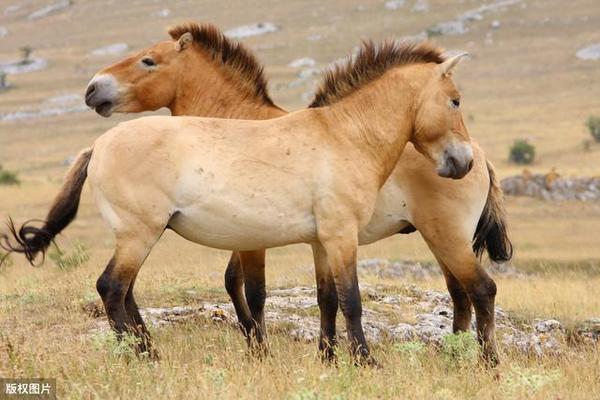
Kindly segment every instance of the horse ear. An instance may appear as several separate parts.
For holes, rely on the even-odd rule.
[[[447,75],[451,74],[452,70],[461,62],[464,57],[469,56],[469,52],[462,52],[450,58],[449,58],[442,63],[438,67],[441,75]]]
[[[193,37],[191,33],[187,32],[180,36],[180,37],[176,43],[175,44],[175,50],[179,52],[187,48],[193,41]]]

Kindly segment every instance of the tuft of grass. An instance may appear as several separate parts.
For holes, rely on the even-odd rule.
[[[474,335],[470,332],[458,332],[460,333],[451,334],[444,336],[442,340],[441,353],[442,359],[448,364],[452,364],[462,366],[472,365],[477,362],[480,350],[479,345]]]
[[[62,250],[57,246],[55,246],[53,251],[48,254],[49,258],[53,261],[58,268],[62,270],[70,270],[78,267],[88,261],[90,257],[88,252],[85,246],[80,242],[76,242],[73,247],[72,251],[68,253]]]

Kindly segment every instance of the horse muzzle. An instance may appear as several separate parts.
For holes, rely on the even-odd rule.
[[[103,75],[96,75],[90,82],[87,87],[85,97],[85,101],[86,105],[92,108],[100,115],[104,117],[110,117],[112,113],[115,109],[119,101],[119,90],[118,83],[112,75]]]
[[[448,146],[444,151],[443,155],[438,164],[437,172],[439,176],[447,178],[460,179],[464,177],[473,167],[473,152],[470,144],[462,144],[455,144]]]

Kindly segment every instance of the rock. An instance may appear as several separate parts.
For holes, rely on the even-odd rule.
[[[316,61],[314,59],[307,57],[303,57],[305,58],[299,58],[294,60],[288,64],[288,66],[293,68],[308,67],[313,67],[316,65]]]
[[[4,26],[0,26],[0,38],[7,36],[9,32],[7,28]]]
[[[6,15],[13,13],[17,11],[22,7],[18,5],[11,5],[7,7],[6,7],[3,12],[5,16]]]
[[[497,29],[501,27],[501,22],[498,20],[494,20],[491,22],[491,26],[493,29]]]
[[[67,8],[72,5],[72,0],[61,0],[46,6],[33,12],[27,17],[29,20],[33,20],[38,19],[63,10]]]
[[[581,49],[577,51],[576,56],[578,58],[582,60],[600,60],[600,43],[590,45]]]
[[[233,38],[242,38],[260,35],[275,32],[281,30],[278,26],[270,22],[261,22],[259,23],[245,25],[234,28],[229,29],[224,32],[226,36]]]
[[[322,35],[320,34],[312,34],[308,36],[305,38],[309,41],[320,41],[322,39]]]
[[[392,10],[396,10],[403,7],[404,6],[406,1],[404,0],[390,0],[392,1],[387,1],[384,6],[385,6],[386,9]]]
[[[129,46],[125,43],[116,43],[102,47],[92,50],[90,54],[95,56],[118,55],[123,53],[128,50]]]

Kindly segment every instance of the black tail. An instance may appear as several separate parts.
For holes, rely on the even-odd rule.
[[[491,163],[487,160],[487,167],[490,181],[490,185],[487,200],[481,216],[478,222],[473,240],[473,249],[477,256],[481,256],[485,247],[491,260],[498,262],[507,261],[511,259],[513,254],[513,247],[507,233],[506,214],[503,203],[503,194],[496,177],[495,172]]]
[[[68,172],[61,189],[54,201],[41,229],[32,225],[33,220],[26,222],[17,230],[11,218],[8,222],[9,234],[0,236],[0,246],[9,253],[15,252],[24,254],[28,261],[33,265],[35,257],[41,252],[43,256],[48,247],[57,235],[73,221],[76,216],[83,186],[87,177],[87,169],[93,150],[89,148],[81,152]]]

